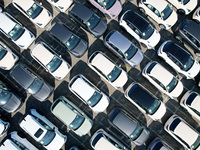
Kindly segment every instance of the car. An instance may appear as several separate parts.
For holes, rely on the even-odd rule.
[[[93,122],[85,113],[69,100],[65,97],[63,96],[61,96],[53,102],[50,109],[53,114],[63,123],[71,130],[75,132],[77,135],[82,136],[88,133],[92,127],[93,123]]]
[[[106,31],[107,27],[107,25],[105,21],[101,19],[98,15],[93,12],[88,8],[82,4],[78,3],[76,3],[68,12],[71,18],[82,27],[86,30],[90,32],[94,37],[99,37]]]
[[[7,135],[1,142],[0,150],[23,150],[21,149],[26,150],[38,150],[35,146],[26,139],[23,133],[17,131],[13,131]]]
[[[91,147],[96,150],[128,150],[124,145],[111,135],[102,129],[100,129],[96,131],[92,136],[90,142]]]
[[[144,113],[148,115],[150,117],[155,121],[159,120],[160,119],[164,116],[166,112],[166,108],[164,103],[160,100],[157,98],[145,88],[140,84],[136,83],[132,83],[126,90],[124,94],[127,99],[132,103],[140,110]]]
[[[193,117],[199,120],[200,120],[200,106],[199,108],[200,104],[199,106],[200,102],[200,95],[196,92],[190,90],[186,92],[181,99],[180,104],[183,107],[189,112],[192,116]]]
[[[64,12],[72,5],[73,1],[74,0],[46,0],[57,8],[62,12]]]
[[[110,100],[108,96],[107,96],[101,91],[85,77],[83,75],[79,74],[75,76],[70,80],[68,86],[71,92],[75,94],[79,99],[91,108],[94,112],[98,113],[102,112],[108,107]]]
[[[36,109],[30,109],[28,113],[25,115],[23,117],[22,121],[19,122],[19,126],[27,133],[36,141],[40,143],[43,147],[49,150],[60,150],[60,148],[64,145],[67,140],[67,136],[60,133],[57,127],[44,116],[39,113],[38,113]]]
[[[89,2],[97,8],[109,18],[111,19],[115,19],[120,13],[122,10],[122,5],[120,1],[121,0],[89,0]]]
[[[144,46],[145,46],[149,49],[154,48],[159,42],[161,37],[158,31],[152,26],[150,22],[145,19],[137,13],[131,10],[127,10],[121,17],[119,21],[120,26],[122,27],[138,41]]]
[[[144,55],[142,51],[133,43],[124,36],[119,32],[115,30],[112,30],[105,36],[104,41],[104,45],[107,47],[114,53],[127,63],[132,67],[134,67],[140,64],[140,63],[143,59]]]
[[[1,12],[0,15],[1,22],[0,23],[0,30],[6,37],[10,39],[19,47],[23,49],[27,49],[33,42],[35,39],[35,35],[32,33],[27,29],[19,22],[15,19],[9,14],[6,12]]]
[[[199,72],[200,70],[200,64],[196,61],[191,53],[187,50],[181,47],[175,43],[170,40],[163,42],[161,46],[159,48],[157,52],[158,56],[159,56],[163,59],[164,59],[166,63],[167,63],[178,72],[181,74],[183,74],[188,79],[194,78]]]
[[[72,32],[65,26],[60,24],[61,23],[54,23],[56,24],[52,25],[51,29],[49,30],[50,34],[63,44],[64,44],[65,48],[66,46],[67,48],[73,55],[77,57],[81,57],[86,51],[88,47],[88,43]]]
[[[71,68],[71,67],[67,61],[66,61],[62,58],[49,47],[46,43],[42,42],[39,42],[35,44],[35,45],[30,51],[31,56],[48,72],[56,78],[56,79],[61,80],[68,74]]]
[[[193,21],[194,19],[199,25],[200,23],[200,7],[198,7],[195,11],[192,16]]]
[[[1,81],[0,82],[0,108],[5,111],[9,113],[16,112],[20,109],[23,104],[22,98],[17,94],[10,89],[6,84]]]
[[[164,140],[158,137],[157,137],[152,140],[154,141],[151,141],[151,142],[148,146],[147,150],[172,150],[171,146],[170,148],[169,146]]]
[[[183,85],[181,81],[179,80],[171,73],[161,65],[158,62],[154,61],[150,61],[145,67],[142,72],[142,75],[152,84],[158,89],[162,92],[169,96],[169,97],[173,99],[173,98],[177,98],[183,91]]]
[[[10,72],[10,76],[21,86],[27,91],[28,91],[28,93],[32,94],[33,97],[42,102],[48,99],[51,95],[53,91],[53,87],[51,86],[47,83],[41,78],[38,76],[31,70],[26,66],[23,64],[17,64]]]
[[[0,41],[0,68],[4,70],[9,70],[14,66],[17,61],[18,61],[19,57],[8,48],[4,43]]]
[[[193,11],[197,5],[198,4],[198,0],[166,0],[175,7],[176,7],[177,11],[178,12],[183,15],[187,15]]]
[[[138,146],[140,146],[145,143],[148,138],[150,134],[150,133],[145,127],[141,126],[139,122],[135,119],[131,117],[130,117],[128,113],[123,111],[118,108],[116,108],[112,110],[109,115],[109,121],[110,121],[112,125],[118,129],[124,134]]]
[[[167,2],[168,1],[162,0],[139,0],[139,5],[138,3],[139,10],[143,13],[144,13],[150,17],[156,22],[157,22],[160,28],[168,30],[169,29],[177,22],[178,18],[177,14]]]
[[[195,51],[196,55],[199,56],[200,56],[200,35],[198,34],[200,31],[200,25],[199,25],[195,22],[191,20],[187,20],[187,19],[183,21],[182,21],[177,28],[174,34],[176,39],[181,42],[183,42],[190,45]]]
[[[3,118],[2,116],[0,119],[0,137],[4,136],[4,135],[8,130],[10,126],[10,122],[9,122],[4,119]]]
[[[94,71],[108,82],[113,86],[116,88],[118,88],[123,87],[126,83],[128,79],[128,76],[126,72],[111,61],[106,55],[99,51],[96,51],[89,57],[88,62],[89,67],[94,70]]]
[[[32,0],[26,0],[26,3],[24,3],[24,0],[12,0],[12,2],[13,6],[17,9],[29,19],[35,24],[39,27],[42,28],[43,28],[50,22],[52,18],[52,14],[46,9],[42,6],[42,3],[37,3],[36,1]]]
[[[164,130],[168,133],[176,140],[181,144],[188,149],[194,150],[198,150],[200,147],[200,139],[199,141],[200,136],[199,133],[184,120],[180,117],[176,115],[172,115],[167,121],[164,126]]]

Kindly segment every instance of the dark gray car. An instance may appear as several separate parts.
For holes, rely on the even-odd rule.
[[[137,120],[129,117],[127,113],[121,111],[120,109],[116,108],[109,114],[109,119],[113,125],[123,132],[123,133],[131,139],[135,144],[139,146],[145,143],[149,136],[150,132],[145,128],[141,126]]]
[[[51,95],[53,91],[53,87],[52,87],[48,84],[42,79],[35,75],[29,68],[24,65],[20,64],[17,64],[10,72],[11,77],[17,82],[25,89],[37,99],[40,101],[45,101]]]
[[[75,34],[70,31],[67,27],[58,23],[57,23],[55,24],[54,24],[52,28],[51,28],[49,32],[50,32],[51,36],[52,35],[66,46],[71,53],[77,57],[81,57],[84,54],[88,47],[88,43]]]
[[[92,33],[95,37],[99,37],[100,36],[104,33],[107,28],[107,25],[105,21],[103,20],[97,15],[85,6],[79,3],[76,3],[73,8],[69,11],[69,15],[78,23],[85,29]]]

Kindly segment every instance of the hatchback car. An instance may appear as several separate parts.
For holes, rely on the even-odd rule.
[[[200,149],[200,134],[195,130],[186,122],[183,119],[176,115],[172,115],[167,121],[164,126],[165,131],[166,131],[175,139],[181,144],[188,149],[192,150],[196,150]]]
[[[165,63],[167,63],[177,71],[182,74],[186,76],[187,79],[189,79],[193,78],[199,73],[200,69],[200,64],[196,61],[191,53],[178,45],[169,40],[167,41],[165,41],[159,48],[157,52],[158,56],[159,56],[167,62]]]
[[[120,68],[115,64],[105,55],[101,52],[100,51],[96,51],[89,57],[88,62],[89,67],[92,69],[103,78],[107,81],[113,86],[116,88],[119,88],[124,86],[128,79],[127,73],[122,69]]]
[[[195,20],[199,25],[200,23],[200,7],[198,7],[193,14],[192,19]]]
[[[146,46],[148,49],[153,48],[157,45],[160,40],[161,37],[158,31],[154,28],[153,27],[150,22],[149,22],[141,16],[135,12],[131,10],[127,10],[121,17],[119,21],[120,26],[121,26],[130,34],[137,40],[142,44]]]
[[[160,138],[158,137],[157,137],[152,141],[151,142],[148,147],[147,150],[172,150],[172,148],[170,148],[168,144]]]
[[[93,5],[100,10],[100,11],[108,16],[108,18],[114,19],[119,15],[122,10],[122,5],[120,1],[121,0],[89,0],[92,5]]]
[[[177,22],[178,18],[177,14],[176,13],[172,8],[167,2],[168,1],[162,0],[139,0],[139,5],[138,3],[139,10],[143,13],[145,13],[158,23],[161,29],[168,29],[170,28]]]
[[[79,3],[76,3],[69,12],[69,14],[72,18],[74,20],[83,27],[83,28],[91,33],[96,37],[100,37],[105,31],[107,29],[107,25],[105,21],[101,19],[98,15],[91,11],[90,9],[83,5]]]
[[[113,30],[109,32],[104,39],[104,45],[106,46],[114,53],[131,66],[134,67],[138,65],[142,61],[144,56],[142,51],[134,44],[124,36],[120,33],[117,31]]]
[[[57,23],[52,26],[52,27],[49,31],[52,36],[53,36],[63,44],[67,47],[67,48],[73,55],[77,57],[81,57],[86,51],[88,47],[88,43],[79,37],[75,34],[70,31],[67,27],[58,23]]]
[[[147,129],[140,125],[140,123],[135,119],[131,117],[125,112],[124,112],[117,108],[113,109],[109,115],[109,121],[123,133],[137,145],[139,146],[145,143],[148,138],[150,133]]]
[[[71,66],[63,59],[50,48],[46,43],[42,42],[38,42],[31,50],[30,52],[32,57],[43,67],[46,68],[44,69],[56,78],[56,79],[61,80],[68,74],[71,68]]]
[[[81,110],[74,104],[66,98],[63,96],[60,97],[54,101],[54,102],[51,106],[51,112],[71,130],[75,132],[77,135],[82,136],[88,133],[92,127],[93,123],[93,121]]]
[[[183,85],[181,81],[179,80],[171,73],[158,63],[154,61],[150,61],[143,70],[142,73],[143,76],[157,88],[161,91],[167,95],[172,99],[177,97],[182,93],[183,89]]]
[[[197,92],[191,91],[187,91],[182,98],[180,102],[180,105],[186,109],[192,116],[199,120],[200,120],[200,96]]]
[[[2,137],[8,130],[10,126],[10,124],[7,120],[6,122],[3,118],[0,118],[0,137]]]
[[[29,68],[24,65],[20,64],[19,64],[15,66],[10,72],[11,77],[20,85],[26,90],[34,97],[40,101],[42,102],[43,101],[47,100],[51,95],[53,91],[53,87],[46,83],[44,80],[37,76]]]
[[[64,12],[72,5],[73,1],[74,0],[46,0],[57,8],[62,12]]]
[[[74,76],[70,81],[68,85],[71,92],[72,92],[81,100],[87,105],[94,111],[97,113],[102,112],[108,107],[110,100],[108,96],[107,96],[94,85],[87,79],[82,75],[80,74],[75,76]]]
[[[37,112],[35,109],[31,109],[23,118],[23,119],[19,124],[20,127],[27,133],[36,141],[40,143],[43,147],[49,150],[60,150],[60,148],[64,145],[67,140],[67,136],[59,132],[58,128],[45,117]]]
[[[161,100],[158,99],[145,88],[141,85],[137,83],[134,83],[130,85],[125,92],[124,96],[140,110],[144,113],[146,114],[154,120],[156,121],[156,120],[160,119],[164,116],[166,112],[166,108],[164,104]]]
[[[24,0],[12,0],[12,3],[15,8],[16,8],[28,18],[35,24],[41,28],[43,28],[50,22],[52,18],[52,14],[40,4],[33,0],[26,0],[26,3],[24,3]]]
[[[102,129],[100,129],[96,131],[92,136],[90,142],[92,148],[96,150],[128,150],[124,145],[112,136],[106,132]]]
[[[0,26],[0,30],[3,34],[14,42],[17,46],[21,48],[26,49],[30,46],[35,39],[35,36],[28,30],[24,27],[23,27],[21,23],[20,23],[12,17],[12,16],[5,12],[1,12],[3,13],[0,13],[0,21],[1,19]]]

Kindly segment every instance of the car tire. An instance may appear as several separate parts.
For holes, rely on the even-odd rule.
[[[162,24],[159,24],[160,29],[163,29],[161,30],[166,29],[166,26]]]
[[[145,10],[141,7],[139,7],[139,11],[143,13],[144,14],[145,14]]]
[[[185,15],[185,10],[181,9],[178,9],[178,13],[182,15]]]

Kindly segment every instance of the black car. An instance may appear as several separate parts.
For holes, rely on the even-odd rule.
[[[72,18],[74,20],[78,23],[85,29],[92,33],[95,37],[99,37],[104,33],[107,28],[107,25],[105,21],[103,20],[97,15],[85,6],[79,3],[76,3],[73,8],[69,11],[69,14]]]
[[[84,54],[88,47],[88,43],[75,34],[70,31],[67,27],[58,23],[57,23],[55,24],[54,24],[52,28],[51,28],[49,32],[50,32],[51,36],[52,35],[66,46],[71,53],[77,57],[81,57]]]
[[[195,22],[191,20],[184,20],[178,27],[176,31],[175,32],[175,38],[180,41],[186,42],[192,46],[197,52],[197,53],[195,54],[200,55],[200,33],[199,35],[200,31],[200,25],[199,25]]]
[[[48,84],[42,79],[35,75],[29,68],[22,64],[17,64],[10,72],[11,77],[25,89],[37,99],[40,101],[45,101],[51,95],[53,91],[53,87],[52,87]]]

